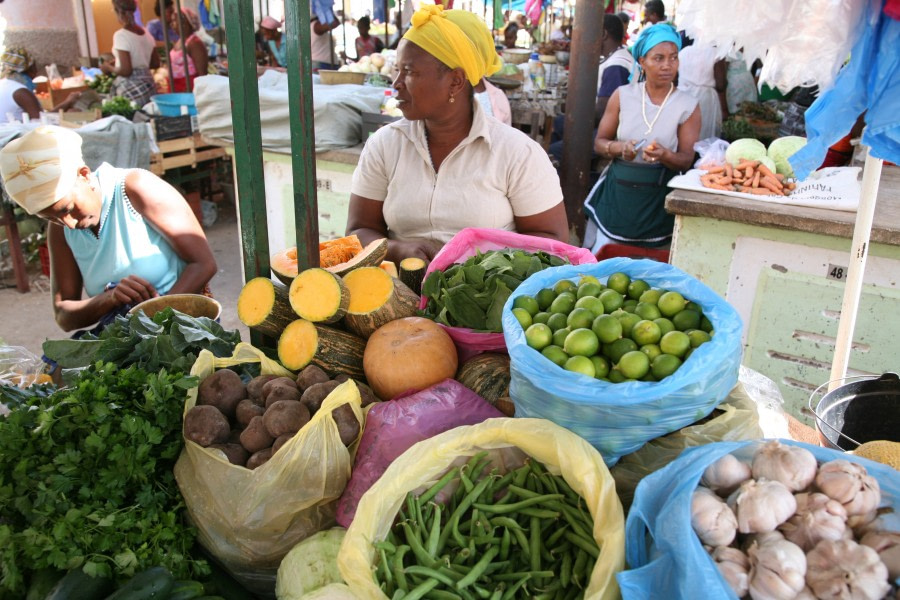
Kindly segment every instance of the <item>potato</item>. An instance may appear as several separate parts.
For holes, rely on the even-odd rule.
[[[239,428],[234,428],[230,433],[226,443],[240,444],[240,436],[243,431],[243,427]]]
[[[234,418],[235,410],[238,403],[247,396],[247,391],[238,374],[227,369],[220,369],[202,381],[199,386],[197,405],[210,405],[215,407],[230,420]]]
[[[262,399],[262,388],[265,383],[279,377],[279,376],[272,374],[264,374],[251,379],[247,386],[247,390],[249,398],[256,400]]]
[[[302,370],[301,370],[296,379],[296,383],[299,389],[303,391],[315,384],[322,383],[329,381],[329,378],[326,372],[316,365],[309,365]]]
[[[297,385],[293,379],[288,377],[278,377],[267,382],[262,386],[261,395],[263,399],[266,399],[268,395],[274,388],[283,386],[288,387],[293,389],[297,389]]]
[[[265,400],[265,408],[267,409],[274,403],[280,401],[293,401],[298,402],[301,398],[301,392],[295,387],[289,387],[285,385],[280,385],[271,389]]]
[[[316,413],[327,396],[336,388],[341,384],[335,380],[313,385],[306,390],[300,398],[300,402],[306,406],[311,415]]]
[[[310,420],[310,414],[306,406],[300,402],[292,401],[278,401],[268,407],[263,417],[264,424],[267,431],[272,438],[277,438],[286,434],[294,434]]]
[[[251,453],[255,453],[266,448],[271,447],[275,436],[271,436],[268,432],[263,421],[263,416],[257,416],[252,418],[249,424],[240,435],[240,439],[241,445]]]
[[[339,383],[343,383],[350,379],[348,375],[344,373],[340,373],[333,378],[333,380]]]
[[[232,443],[227,443],[223,444],[213,444],[207,448],[221,450],[225,455],[228,461],[232,464],[240,466],[245,466],[250,454],[240,444]]]
[[[219,409],[211,405],[197,405],[190,409],[184,417],[184,437],[204,447],[214,444],[225,442],[228,438],[230,433],[230,426],[226,418]]]
[[[273,444],[272,448],[273,454],[278,452],[284,444],[292,438],[294,434],[285,434],[278,437]]]
[[[368,385],[356,381],[361,398],[361,406],[364,407],[376,402],[380,402],[380,401]]]
[[[253,470],[266,463],[271,458],[274,453],[272,448],[267,448],[251,455],[247,461],[246,466],[249,469]]]
[[[257,404],[251,399],[248,398],[240,401],[236,408],[235,413],[236,422],[243,428],[246,428],[250,421],[255,416],[260,416],[264,414],[265,408]]]
[[[357,438],[360,432],[360,426],[350,404],[345,404],[331,411],[332,416],[338,428],[341,441],[344,445],[349,447]]]

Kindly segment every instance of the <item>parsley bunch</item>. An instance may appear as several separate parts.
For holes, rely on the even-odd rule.
[[[156,564],[167,568],[179,579],[208,573],[208,564],[194,561],[188,556],[197,532],[182,521],[184,505],[172,471],[182,446],[181,423],[186,391],[197,384],[196,378],[164,370],[150,374],[138,367],[120,368],[113,364],[99,362],[83,371],[72,388],[61,389],[49,396],[35,395],[0,420],[0,597],[6,591],[24,596],[25,579],[29,571],[50,567],[61,569],[82,568],[89,576],[129,576]]]

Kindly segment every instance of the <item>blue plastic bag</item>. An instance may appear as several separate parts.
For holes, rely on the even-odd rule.
[[[674,266],[656,261],[615,258],[597,263],[551,268],[532,275],[513,292],[503,309],[503,331],[511,362],[510,395],[516,405],[516,416],[545,418],[571,430],[585,439],[598,449],[607,465],[611,466],[622,456],[635,451],[648,441],[686,426],[707,416],[728,394],[737,382],[742,352],[741,339],[742,323],[736,311],[710,288]],[[513,301],[520,295],[534,295],[543,288],[550,288],[561,279],[577,280],[583,275],[592,275],[603,281],[614,272],[624,272],[634,279],[642,279],[653,287],[676,291],[701,306],[704,314],[714,325],[715,333],[711,341],[698,347],[677,371],[660,382],[630,382],[613,384],[564,370],[527,345],[522,327],[512,313]]]
[[[652,599],[683,600],[738,600],[692,529],[690,512],[691,498],[705,469],[725,454],[734,453],[740,458],[750,458],[760,441],[715,443],[685,450],[678,459],[659,471],[646,477],[638,486],[626,523],[626,562],[632,568],[617,576],[624,600]],[[834,450],[788,440],[779,440],[784,444],[799,446],[809,450],[820,463],[840,459],[861,464],[878,480],[882,494],[882,506],[900,507],[900,473],[889,466]],[[900,530],[900,514],[896,512],[880,517],[887,530]]]

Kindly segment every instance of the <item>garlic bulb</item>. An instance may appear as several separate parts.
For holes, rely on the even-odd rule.
[[[749,595],[754,600],[792,600],[804,589],[807,570],[807,560],[805,554],[797,545],[785,540],[780,540],[759,545],[755,544],[751,545],[748,554],[751,567],[750,572]]]
[[[730,454],[726,454],[705,469],[701,479],[701,484],[721,495],[726,496],[735,490],[742,483],[751,478],[751,470],[749,465]]]
[[[808,565],[806,582],[816,596],[822,600],[879,600],[891,589],[888,580],[888,570],[875,550],[850,540],[822,540],[807,556]]]
[[[843,505],[848,515],[859,515],[876,510],[881,500],[880,488],[877,480],[869,475],[864,467],[856,463],[841,459],[836,459],[822,465],[815,480],[818,487],[822,492]]]
[[[699,486],[693,493],[691,505],[691,524],[703,544],[711,546],[727,546],[733,541],[736,535],[737,520],[731,509],[717,496],[712,491]]]
[[[794,496],[784,484],[776,481],[769,481],[764,479],[756,480],[751,479],[743,483],[728,499],[728,504],[737,515],[738,529],[741,533],[761,533],[773,531],[795,513],[797,505]]]
[[[817,600],[815,596],[808,586],[804,586],[803,590],[793,599],[795,600]]]
[[[815,480],[817,468],[817,462],[814,455],[806,449],[795,446],[784,445],[775,440],[766,443],[759,448],[754,455],[752,463],[752,476],[757,479],[763,478],[781,482],[793,492],[803,491]]]
[[[881,560],[887,567],[890,579],[893,580],[900,578],[900,533],[881,531],[871,531],[860,539],[860,544],[873,548],[878,553]]]
[[[795,495],[797,506],[796,513],[786,522],[779,527],[786,539],[798,545],[805,551],[809,551],[822,539],[836,540],[845,537],[847,515],[843,505],[822,493],[802,493]]]
[[[739,598],[744,596],[748,593],[749,585],[749,570],[750,566],[748,557],[741,551],[735,548],[721,546],[714,549],[712,553],[712,557],[723,576],[730,587]]]

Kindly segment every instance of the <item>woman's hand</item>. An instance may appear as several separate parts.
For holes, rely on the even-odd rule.
[[[667,149],[654,140],[644,148],[642,155],[643,161],[650,163],[660,163],[664,162],[667,151]]]
[[[136,304],[148,299],[159,296],[158,292],[152,284],[146,280],[136,275],[129,275],[119,281],[115,287],[111,290],[115,299],[120,305],[129,304]]]
[[[637,140],[631,140],[620,143],[624,144],[620,155],[623,160],[632,161],[636,158],[637,152],[635,149],[635,145],[637,144]]]
[[[402,259],[413,257],[418,257],[430,262],[442,246],[438,243],[425,240],[408,241],[406,242],[393,240],[389,240],[388,245],[388,252],[387,259],[399,264]]]

